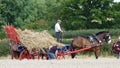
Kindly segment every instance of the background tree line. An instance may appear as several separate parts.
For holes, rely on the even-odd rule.
[[[116,3],[112,1],[114,0],[0,0],[0,27],[3,25],[10,24],[15,25],[13,26],[18,27],[24,29],[24,28],[33,29],[41,30],[46,29],[53,29],[54,27],[54,25],[57,19],[61,19],[63,22],[63,24],[62,25],[65,30],[70,30],[87,29],[91,29],[98,28],[96,29],[113,28],[120,28],[120,8],[119,9],[120,3]]]

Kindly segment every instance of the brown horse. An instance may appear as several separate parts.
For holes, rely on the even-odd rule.
[[[94,53],[97,60],[100,53],[100,47],[103,43],[104,40],[105,42],[110,43],[111,42],[111,38],[109,32],[107,31],[102,31],[100,32],[99,32],[94,35],[90,36],[86,38],[87,37],[83,37],[79,36],[75,38],[71,41],[70,47],[70,51],[74,51],[78,49],[83,48],[91,47],[92,48],[88,50],[92,50],[91,49],[95,52]],[[74,53],[70,55],[72,56],[70,57],[74,58],[76,54],[77,53]]]

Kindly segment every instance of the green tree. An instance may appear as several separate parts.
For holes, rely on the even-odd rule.
[[[66,25],[65,27],[70,24],[74,24],[67,28],[69,29],[73,29],[72,27],[76,26],[77,28],[74,29],[78,29],[78,27],[87,28],[96,28],[107,21],[107,18],[111,18],[112,16],[111,7],[112,9],[113,0],[65,0],[64,3],[64,7],[62,13],[61,11],[61,15],[65,15],[61,17],[66,20],[67,23],[65,23]],[[81,25],[82,24],[84,25]],[[97,25],[99,26],[96,26]]]
[[[2,20],[1,21],[7,22],[4,24],[7,24],[8,23],[18,27],[22,27],[26,24],[34,23],[36,21],[40,19],[44,19],[46,14],[46,9],[45,0],[1,0],[0,3],[1,6],[2,4],[2,8],[0,8],[1,9],[0,14]]]
[[[114,16],[113,14],[114,18],[114,24],[111,26],[114,28],[120,28],[119,24],[120,26],[120,10],[119,5],[120,7],[120,2],[117,3],[114,3],[112,9]]]

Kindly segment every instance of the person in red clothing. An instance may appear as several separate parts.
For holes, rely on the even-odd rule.
[[[119,59],[120,55],[120,37],[119,37],[117,42],[113,44],[113,50],[116,55],[117,59]]]

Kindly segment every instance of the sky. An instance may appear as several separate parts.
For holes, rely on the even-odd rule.
[[[120,0],[114,0],[114,2],[120,2]]]

